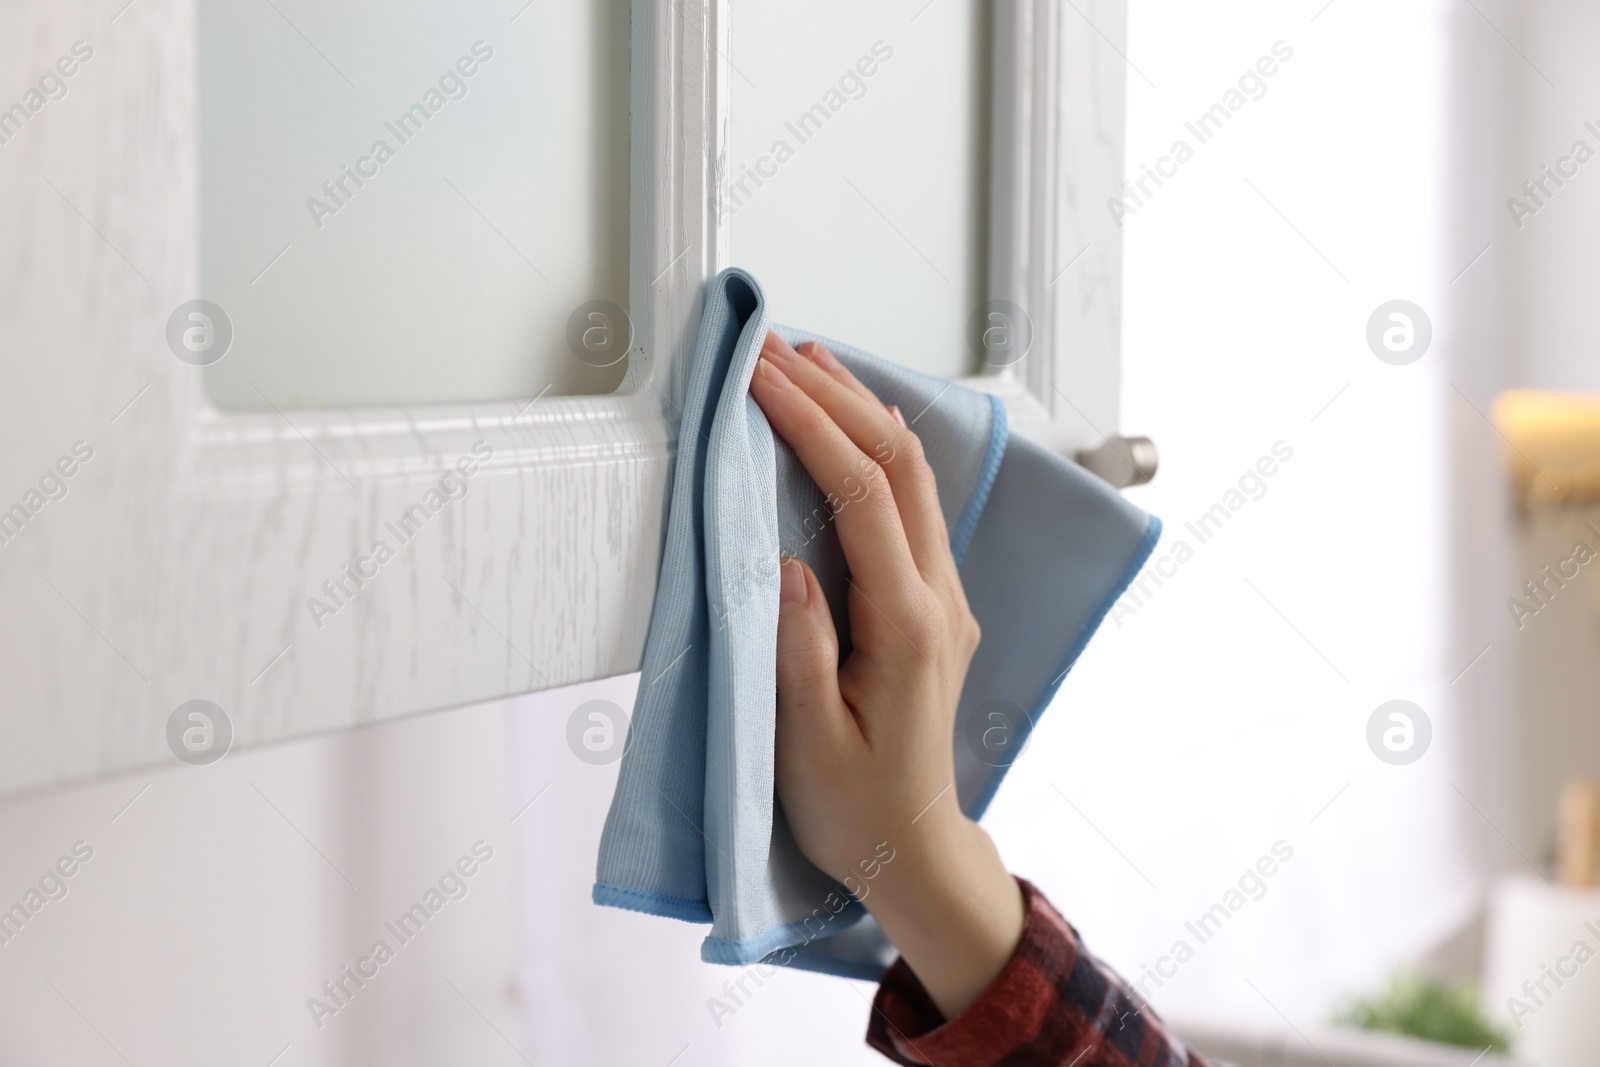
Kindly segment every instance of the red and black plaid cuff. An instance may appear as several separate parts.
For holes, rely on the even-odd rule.
[[[873,1004],[867,1042],[896,1063],[920,1067],[1207,1067],[1204,1062],[1170,1035],[1144,1002],[1118,976],[1084,949],[1076,932],[1031,883],[1019,878],[1027,908],[1023,934],[1009,962],[983,994],[956,1019],[948,1022],[902,958],[884,976]]]

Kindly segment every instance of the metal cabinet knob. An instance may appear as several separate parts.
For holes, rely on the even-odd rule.
[[[1078,452],[1074,458],[1083,467],[1119,489],[1150,482],[1158,470],[1158,455],[1156,445],[1147,437],[1130,437],[1112,436],[1096,448]]]

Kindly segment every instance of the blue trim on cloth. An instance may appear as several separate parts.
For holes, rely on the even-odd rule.
[[[819,936],[805,926],[815,919],[815,915],[774,928],[757,937],[738,940],[708,937],[702,941],[701,954],[703,962],[730,965],[746,965],[759,962],[784,949],[793,949],[796,955]],[[866,908],[858,901],[852,899],[839,912],[829,915],[825,937],[844,931],[867,916]],[[823,969],[811,966],[812,971]],[[792,965],[792,960],[781,965]]]
[[[715,920],[707,902],[686,900],[600,882],[593,885],[591,896],[593,903],[695,923],[710,924]]]
[[[1100,602],[1059,664],[1053,680],[1045,688],[1022,724],[1018,744],[1019,757],[1025,749],[1034,726],[1053,700],[1065,678],[1110,610],[1138,575],[1159,541],[1163,528],[1161,520],[1152,514],[1145,534],[1138,544],[1118,581]],[[984,814],[1009,769],[1008,765],[996,767],[966,815],[977,821]]]
[[[992,420],[990,437],[981,474],[963,510],[951,540],[954,562],[959,567],[966,553],[999,472],[1009,439],[1008,421],[1003,401],[992,393],[989,398],[991,404]]]

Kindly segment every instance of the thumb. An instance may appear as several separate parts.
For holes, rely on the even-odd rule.
[[[779,735],[800,731],[810,734],[820,725],[825,729],[837,729],[850,715],[840,695],[838,681],[838,640],[826,599],[812,570],[799,559],[784,558],[780,564],[781,579],[777,636],[776,672],[778,724]]]

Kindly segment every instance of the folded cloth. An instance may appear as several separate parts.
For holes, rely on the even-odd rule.
[[[749,382],[769,326],[792,344],[819,339],[885,404],[897,404],[917,432],[939,487],[942,508],[968,602],[984,634],[966,677],[955,725],[955,787],[963,812],[980,817],[1069,668],[1156,544],[1161,524],[1075,464],[1024,438],[1008,438],[1001,401],[804,332],[770,324],[761,287],[748,273],[729,268],[710,283],[682,413],[666,540],[632,721],[599,851],[595,903],[712,925],[701,958],[726,965],[764,961],[876,981],[894,959],[893,949],[859,901],[800,854],[774,794],[775,666],[780,556],[799,557],[812,566],[832,608],[843,657],[849,652],[845,565],[827,500],[748,394]]]

